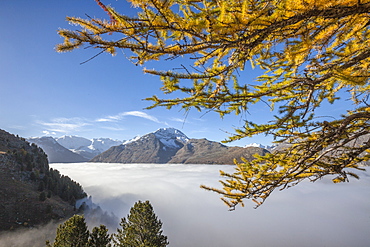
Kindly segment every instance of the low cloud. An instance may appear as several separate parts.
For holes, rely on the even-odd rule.
[[[48,131],[44,130],[46,131],[42,131],[43,134],[47,136],[54,135],[56,135],[56,132],[52,132]]]
[[[259,209],[253,209],[253,202],[247,202],[245,208],[240,207],[230,213],[227,208],[219,199],[219,195],[200,189],[198,185],[203,184],[210,186],[219,187],[219,169],[231,172],[233,166],[201,165],[149,164],[115,164],[84,163],[80,164],[50,164],[55,168],[79,182],[96,203],[100,205],[102,209],[112,212],[119,217],[126,217],[131,206],[138,200],[150,200],[158,217],[163,223],[163,229],[173,247],[201,247],[210,246],[214,247],[237,246],[282,246],[287,247],[292,246],[368,246],[370,239],[368,232],[370,228],[370,171],[360,173],[361,180],[353,180],[349,183],[335,184],[326,179],[313,183],[306,182],[282,192],[276,191]]]
[[[30,229],[20,229],[10,232],[6,232],[0,233],[0,247],[23,247],[25,246],[30,247],[36,247],[45,246],[46,240],[53,241],[56,235],[56,230],[60,222],[58,223],[53,221],[45,225],[37,227]]]

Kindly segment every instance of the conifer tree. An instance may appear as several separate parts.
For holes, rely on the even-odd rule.
[[[138,201],[134,205],[130,210],[130,212],[127,218],[122,218],[120,224],[121,228],[117,229],[117,233],[114,236],[114,240],[115,246],[120,247],[163,247],[168,245],[167,237],[162,234],[162,222],[158,219],[153,210],[152,206],[149,201],[144,202]]]
[[[54,241],[53,245],[47,242],[47,247],[88,247],[89,231],[88,231],[84,216],[78,215],[74,215],[63,224],[60,224],[57,229],[57,234]]]
[[[91,247],[109,247],[111,246],[110,241],[111,243],[111,237],[109,233],[108,235],[108,230],[106,226],[104,225],[100,225],[99,227],[95,227],[93,228],[88,242],[88,246]]]
[[[40,192],[39,196],[39,200],[41,201],[45,201],[46,199],[46,193],[44,192]]]
[[[164,71],[144,69],[144,72],[160,76],[163,83],[162,91],[167,94],[182,92],[183,97],[161,99],[157,96],[149,97],[155,103],[150,107],[163,106],[170,108],[178,105],[185,109],[212,110],[221,115],[245,113],[259,102],[263,102],[271,108],[275,116],[265,123],[256,123],[247,118],[244,124],[226,141],[231,141],[260,134],[272,135],[277,143],[286,143],[285,148],[249,162],[236,163],[236,170],[234,174],[221,173],[227,180],[222,181],[223,189],[203,187],[221,194],[225,203],[232,209],[246,199],[252,199],[257,206],[261,205],[275,189],[284,189],[297,184],[306,179],[314,181],[331,174],[334,182],[345,182],[351,177],[359,178],[354,172],[362,162],[369,159],[370,109],[369,97],[370,53],[370,0],[226,0],[128,0],[138,11],[137,16],[132,17],[122,14],[98,0],[95,0],[109,16],[108,20],[67,17],[68,22],[82,26],[80,30],[59,30],[59,34],[64,38],[64,43],[57,46],[59,52],[69,51],[86,45],[114,55],[118,49],[123,49],[132,62],[141,65],[148,61],[159,60],[171,60],[171,67]],[[340,96],[348,101],[348,108],[344,109],[341,116],[321,116],[317,110],[321,105],[329,103],[336,107]],[[255,80],[248,80],[241,76],[245,66],[257,67],[263,71]],[[173,65],[178,60],[178,66]]]

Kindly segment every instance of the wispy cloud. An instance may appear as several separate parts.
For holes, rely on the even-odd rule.
[[[141,111],[128,111],[126,112],[122,112],[118,114],[104,117],[96,119],[80,118],[81,117],[66,118],[64,117],[56,118],[46,121],[40,120],[36,121],[37,125],[43,127],[39,130],[42,131],[44,135],[59,135],[61,134],[66,135],[75,134],[79,132],[83,132],[102,129],[113,131],[122,131],[127,130],[127,126],[121,126],[125,124],[120,121],[129,116],[137,117],[141,119],[145,119],[162,125],[169,125],[165,122],[163,122],[154,116],[153,116]]]
[[[120,127],[118,127],[104,126],[102,127],[101,128],[114,131],[123,131],[127,129]]]
[[[186,118],[178,118],[172,117],[174,118],[170,118],[171,121],[183,123],[189,123]]]
[[[163,123],[160,121],[155,117],[144,112],[140,111],[126,111],[128,112],[123,112],[116,115],[104,117],[105,118],[100,118],[95,121],[100,122],[115,122],[123,119],[124,117],[129,116],[133,116],[142,118],[147,119],[154,122],[159,123]]]
[[[47,129],[42,132],[47,133],[54,133],[55,135],[55,132],[68,134],[69,133],[73,133],[80,130],[84,127],[90,125],[91,125],[87,120],[80,118],[56,118],[54,119],[53,119],[49,122],[43,122],[39,121],[38,123],[46,128]]]

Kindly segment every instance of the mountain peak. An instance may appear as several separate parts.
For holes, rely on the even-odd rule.
[[[174,163],[178,164],[182,163],[187,164],[234,164],[234,158],[243,157],[248,160],[254,159],[253,154],[263,155],[269,151],[259,148],[228,147],[217,142],[209,141],[205,139],[190,139],[179,130],[172,128],[161,128],[156,131],[137,138],[120,146],[113,147],[101,154],[93,158],[92,162],[134,163]]]
[[[165,146],[172,148],[180,148],[179,144],[177,143],[179,142],[183,144],[187,143],[189,140],[189,138],[183,133],[181,131],[174,128],[161,128],[159,129],[153,133]]]
[[[170,137],[174,138],[187,140],[189,139],[184,133],[177,129],[173,128],[161,128],[157,130],[152,134],[156,135],[157,138],[162,137]]]
[[[110,147],[115,146],[121,145],[123,142],[118,140],[114,140],[110,138],[93,138],[91,141],[90,145],[87,147],[91,150],[96,150],[100,153],[101,153],[109,149]]]
[[[56,139],[57,142],[68,149],[77,149],[81,147],[82,146],[86,146],[90,145],[91,141],[85,138],[76,136],[66,136],[66,135]]]
[[[55,144],[58,142],[51,136],[44,136],[42,137],[34,137],[28,138],[28,141],[32,143],[32,142],[36,142],[37,141],[41,143],[43,142],[46,143],[51,143]]]

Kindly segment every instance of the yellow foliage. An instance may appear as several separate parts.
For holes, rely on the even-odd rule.
[[[357,5],[359,1],[357,0],[334,0],[336,1],[330,0],[287,0],[289,1],[285,1],[287,10],[294,11],[304,11],[308,9],[318,9],[320,10],[334,7],[339,5],[342,6],[352,6]]]
[[[216,111],[221,116],[232,113],[241,114],[258,102],[263,102],[276,112],[275,118],[260,124],[246,121],[245,126],[238,128],[228,141],[236,140],[260,134],[273,135],[278,143],[287,143],[286,148],[251,161],[236,162],[236,169],[234,174],[221,173],[227,180],[221,182],[224,189],[205,188],[224,195],[223,201],[232,208],[244,199],[253,199],[259,207],[275,189],[285,189],[307,179],[314,181],[328,175],[335,175],[334,183],[346,181],[348,176],[357,177],[344,169],[357,169],[360,162],[369,159],[370,141],[354,147],[347,146],[359,138],[370,134],[370,112],[369,107],[370,81],[370,0],[228,0],[224,1],[208,0],[128,0],[139,12],[134,18],[120,14],[110,7],[106,8],[111,20],[68,18],[71,23],[82,27],[79,31],[59,30],[59,34],[64,38],[64,43],[57,46],[59,52],[69,51],[87,45],[114,54],[116,49],[127,49],[131,54],[131,58],[135,64],[171,58],[171,70],[177,58],[188,59],[188,63],[179,62],[186,72],[147,70],[143,71],[162,77],[163,85],[162,89],[166,94],[184,92],[184,98],[159,99],[156,95],[148,99],[154,102],[152,107],[163,106],[169,108],[179,105],[186,110],[192,108]],[[351,111],[344,111],[341,117],[325,118],[317,115],[317,109],[326,101],[334,105],[342,91],[350,92]],[[239,75],[248,63],[265,71],[252,82]],[[194,80],[192,84],[185,80]]]

